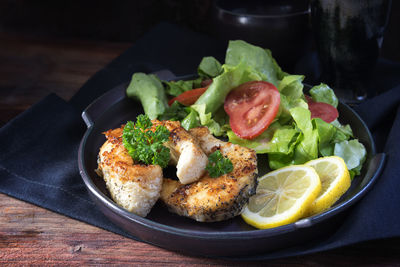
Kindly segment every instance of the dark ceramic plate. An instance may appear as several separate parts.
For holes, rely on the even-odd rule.
[[[102,212],[114,223],[128,232],[144,241],[167,249],[189,254],[209,256],[236,256],[257,254],[279,249],[308,241],[328,234],[338,226],[346,215],[346,210],[363,196],[371,187],[379,175],[384,161],[384,155],[376,154],[374,142],[368,129],[365,124],[351,108],[344,104],[339,103],[340,121],[345,124],[349,123],[352,127],[355,135],[366,147],[368,156],[361,174],[354,179],[350,188],[344,196],[332,207],[327,211],[315,216],[303,219],[295,223],[271,229],[258,230],[244,223],[240,216],[223,222],[207,223],[202,223],[170,213],[158,202],[145,219],[123,209],[114,203],[107,192],[103,179],[97,176],[94,170],[97,168],[97,157],[100,146],[106,141],[102,132],[117,127],[129,120],[134,120],[138,114],[143,113],[141,104],[126,97],[125,93],[126,85],[121,85],[108,92],[93,103],[83,112],[82,116],[88,127],[80,145],[78,158],[80,173],[92,198]],[[269,171],[262,166],[267,166],[266,157],[262,155],[259,158],[259,175]],[[159,75],[163,79],[171,78],[170,73],[162,71]]]

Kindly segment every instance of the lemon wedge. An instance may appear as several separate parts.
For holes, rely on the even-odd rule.
[[[351,182],[350,175],[346,165],[344,161],[341,157],[335,156],[331,156],[327,157],[324,157],[309,161],[305,165],[309,166],[315,169],[319,176],[322,184],[322,189],[319,195],[316,199],[310,206],[307,215],[310,216],[324,211],[331,207],[347,190],[350,186]]]
[[[317,197],[321,189],[321,183],[317,173],[312,167],[301,165],[291,165],[271,172],[259,178],[256,190],[256,194],[250,197],[248,204],[244,208],[241,216],[247,223],[259,229],[263,229],[276,227],[294,222],[303,217],[306,213],[309,207]]]

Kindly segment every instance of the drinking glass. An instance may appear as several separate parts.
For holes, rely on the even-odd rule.
[[[384,30],[388,20],[391,4],[391,0],[311,0],[311,20],[315,43],[317,49],[321,67],[321,81],[326,83],[335,89],[339,98],[343,101],[349,103],[363,101],[368,95],[375,94],[367,90],[369,79],[373,74],[374,70],[382,43]]]

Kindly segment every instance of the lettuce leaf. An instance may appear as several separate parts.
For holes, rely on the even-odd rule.
[[[198,73],[200,77],[205,78],[213,78],[219,75],[220,75],[223,70],[221,65],[219,61],[213,57],[209,56],[210,57],[204,57],[200,63],[198,69]]]
[[[302,82],[305,76],[299,75],[286,75],[279,83],[278,90],[280,91],[281,97],[281,101],[278,113],[277,118],[281,124],[285,124],[291,121],[292,117],[289,111],[291,108],[298,107],[302,107],[307,109],[308,107],[307,103],[303,99],[303,86]]]
[[[189,112],[186,109],[186,107],[177,101],[175,101],[171,106],[167,107],[163,114],[159,115],[158,118],[160,120],[166,120],[179,121],[186,117],[187,116]]]
[[[156,119],[160,115],[164,113],[168,106],[166,97],[163,86],[161,82],[158,77],[152,74],[147,75],[143,73],[135,73],[132,77],[131,81],[126,91],[127,96],[131,98],[137,99],[141,102],[146,115],[151,119]]]
[[[317,130],[318,134],[318,146],[319,154],[322,156],[329,156],[333,155],[334,147],[334,143],[333,141],[337,130],[336,127],[331,124],[326,122],[319,118],[313,118],[312,121],[314,128]]]
[[[290,112],[296,124],[296,126],[301,132],[302,137],[301,140],[295,148],[294,161],[295,164],[301,164],[305,162],[318,157],[318,130],[314,129],[311,121],[311,113],[309,110],[302,107],[290,108]]]
[[[277,129],[275,132],[271,141],[271,144],[268,152],[271,153],[279,153],[283,154],[288,155],[294,151],[295,145],[296,145],[298,141],[299,131],[289,126],[281,126],[283,127]]]
[[[165,86],[165,92],[170,95],[175,96],[177,96],[181,94],[186,91],[192,90],[194,88],[199,88],[201,85],[202,78],[197,78],[199,79],[189,80],[169,81],[162,81]]]
[[[329,104],[337,108],[338,104],[338,99],[335,94],[333,90],[327,85],[323,83],[320,84],[320,85],[312,87],[309,92],[312,98],[315,102],[324,102]]]
[[[185,109],[188,113],[188,114],[181,122],[181,126],[186,130],[188,130],[192,128],[200,126],[200,121],[197,112],[193,109],[189,107]]]
[[[216,136],[220,136],[224,134],[225,132],[219,123],[212,118],[212,113],[210,112],[206,113],[206,105],[204,104],[200,104],[196,105],[196,104],[191,106],[191,108],[197,112],[199,120],[201,125],[206,126],[207,126],[211,133],[215,135]]]
[[[242,62],[251,68],[261,76],[261,80],[268,81],[278,87],[278,74],[282,74],[280,69],[273,58],[272,59],[271,53],[260,47],[252,45],[241,40],[237,40],[235,41],[230,41],[227,50],[225,60],[225,64],[232,66],[236,66]]]
[[[274,136],[276,131],[281,127],[282,127],[280,123],[278,122],[274,122],[269,126],[267,130],[262,133],[262,134],[255,138],[250,140],[246,139],[243,139],[239,137],[232,131],[231,130],[227,132],[228,137],[230,142],[236,144],[250,148],[255,150],[258,154],[263,153],[267,153],[272,151],[272,142],[271,142]]]
[[[192,89],[201,87],[202,80],[217,77],[223,70],[221,64],[213,57],[204,57],[198,66],[198,70],[199,78],[191,80],[166,81],[162,81],[165,86],[165,92],[170,95],[177,96],[181,94],[186,91],[192,90]]]
[[[284,95],[281,94],[281,100],[278,112],[276,119],[283,125],[291,122],[292,120],[292,116],[290,113],[290,109],[297,107],[301,107],[307,109],[308,109],[308,104],[302,99],[301,98],[297,99],[292,99],[288,98]]]
[[[337,130],[334,137],[333,138],[335,143],[347,140],[354,137],[353,134],[352,130],[350,126],[351,125],[343,125],[336,119],[335,121],[331,122],[331,126],[332,124],[336,129]]]
[[[302,82],[304,80],[304,76],[302,75],[290,75],[283,77],[283,78],[279,83],[278,87],[277,87],[279,92],[283,95],[285,95],[288,99],[292,100],[296,100],[302,98],[303,96],[303,88],[304,86]]]
[[[363,144],[356,139],[353,139],[348,141],[346,140],[335,144],[334,151],[334,155],[338,156],[344,159],[348,169],[351,171],[352,179],[355,175],[359,175],[363,164],[366,158],[366,150]]]
[[[228,139],[229,137],[229,142],[253,149],[255,150],[257,154],[263,154],[268,152],[270,147],[270,142],[272,138],[274,132],[269,129],[270,130],[265,131],[259,136],[255,138],[250,140],[246,139],[243,139],[239,137],[231,130],[230,129],[227,133]]]

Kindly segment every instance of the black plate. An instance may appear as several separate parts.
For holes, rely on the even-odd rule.
[[[244,223],[240,216],[223,222],[207,223],[202,223],[170,213],[158,202],[145,219],[123,209],[114,203],[107,192],[103,179],[97,176],[94,170],[97,168],[97,157],[100,146],[106,141],[102,132],[117,127],[129,120],[134,120],[138,114],[143,113],[141,104],[125,97],[126,85],[122,85],[110,91],[98,99],[87,108],[82,115],[88,127],[80,145],[78,158],[80,173],[87,188],[93,200],[105,215],[114,223],[128,232],[146,242],[171,250],[179,251],[183,253],[210,256],[237,256],[263,253],[301,243],[328,234],[336,228],[346,214],[346,210],[363,196],[371,187],[379,175],[383,165],[384,159],[384,154],[376,154],[373,138],[365,124],[355,112],[347,105],[340,103],[338,107],[341,122],[352,126],[355,136],[365,145],[368,154],[366,162],[360,176],[355,177],[350,188],[344,196],[332,207],[328,211],[312,217],[303,219],[295,223],[271,229],[261,230],[256,229]],[[268,170],[261,167],[267,166],[265,155],[259,155],[259,175],[263,174]]]

